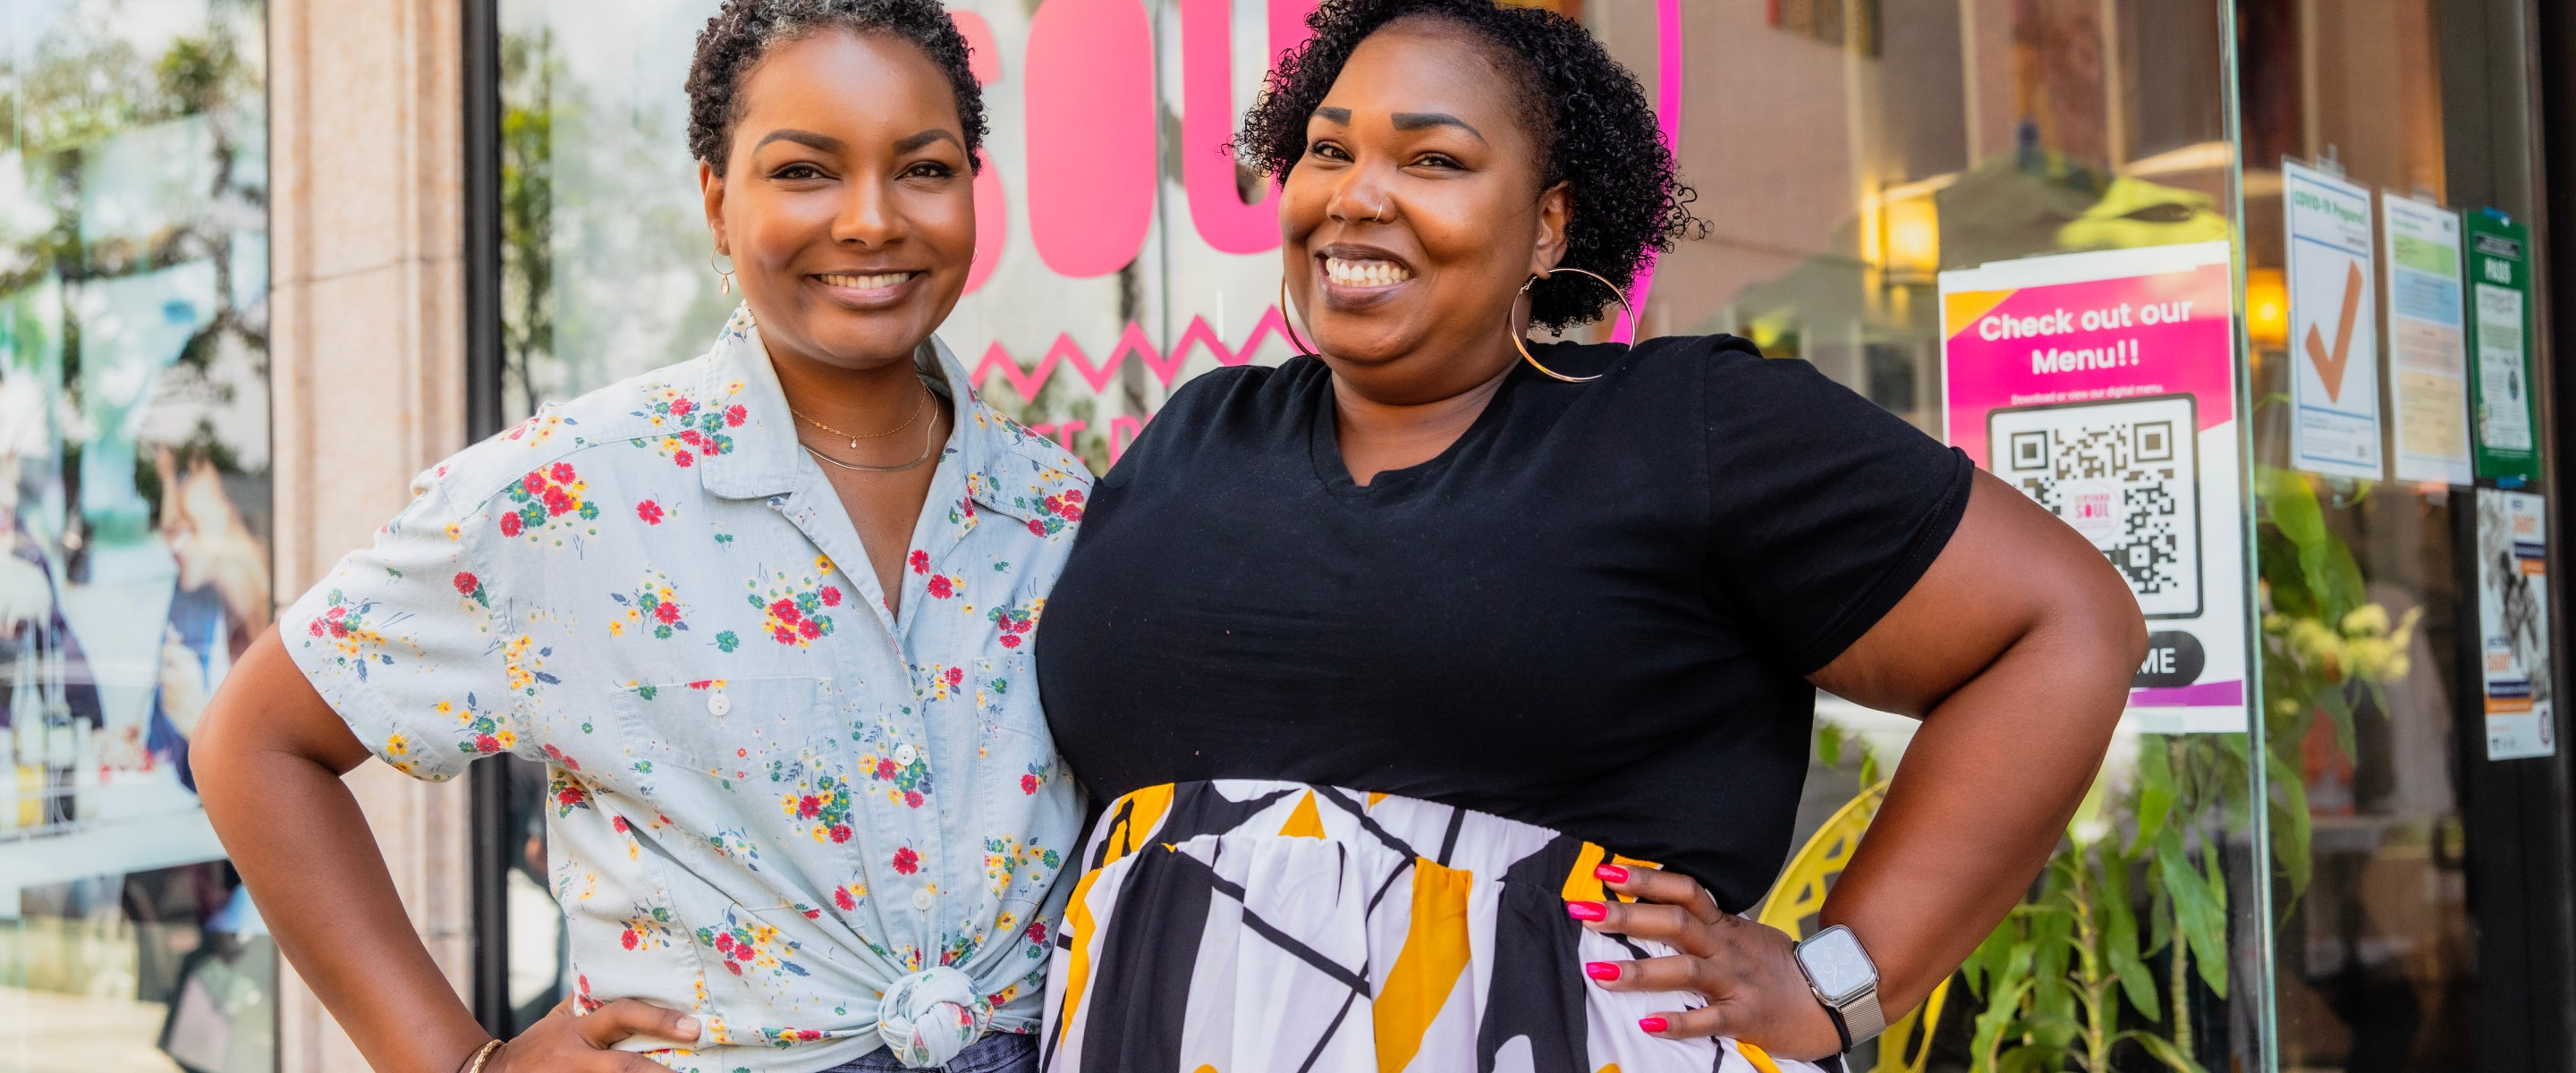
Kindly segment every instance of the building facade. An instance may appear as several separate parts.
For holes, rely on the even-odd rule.
[[[1636,321],[1595,335],[1732,332],[1827,374],[1972,455],[2084,531],[2129,575],[2158,639],[2099,785],[2028,901],[1926,1009],[1856,1061],[1878,1068],[2576,1069],[2568,720],[2557,708],[2560,433],[2576,387],[2554,359],[2573,307],[2552,282],[2576,196],[2545,180],[2576,166],[2576,16],[2529,0],[1559,0],[1638,74],[1710,225],[1636,284]],[[1,59],[14,122],[0,173],[1,444],[14,553],[1,563],[0,1069],[349,1070],[364,1065],[274,951],[193,804],[184,751],[201,700],[261,623],[401,505],[409,475],[542,405],[699,352],[731,306],[708,266],[680,85],[705,0],[19,0]],[[991,400],[1105,469],[1191,375],[1287,357],[1272,195],[1218,149],[1308,0],[955,0],[992,118],[970,291],[942,332]],[[568,980],[543,849],[542,770],[493,759],[464,786],[415,784],[376,764],[351,775],[423,936],[485,1022],[504,1031],[549,1009]],[[1797,855],[1760,917],[1801,929],[1901,763],[1911,723],[1823,696]]]

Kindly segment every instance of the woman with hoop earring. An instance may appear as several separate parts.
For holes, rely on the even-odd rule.
[[[1561,330],[1597,319],[1646,260],[1696,224],[1641,88],[1577,23],[1490,0],[1332,0],[1312,16],[1313,39],[1281,59],[1236,148],[1282,183],[1283,303],[1306,314],[1300,356],[1279,366],[1224,369],[1190,383],[1101,482],[1040,630],[1039,681],[1057,743],[1098,803],[1057,944],[1042,1042],[1051,1070],[1766,1071],[1824,1065],[1921,1001],[2021,897],[2098,768],[2145,640],[2135,599],[2091,544],[2004,484],[1801,361],[1771,361],[1733,336],[1660,338],[1633,346],[1527,342],[1523,325]],[[1922,719],[1891,793],[1805,944],[1738,916],[1761,897],[1789,852],[1818,689]]]

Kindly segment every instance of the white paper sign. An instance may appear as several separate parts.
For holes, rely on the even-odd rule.
[[[2554,755],[2556,751],[2547,618],[2545,500],[2538,494],[2483,488],[2477,490],[2477,565],[2482,677],[2489,760],[2501,760]]]
[[[2283,163],[2293,413],[2292,432],[2293,461],[2296,468],[2326,475],[2375,479],[2382,476],[2382,440],[2378,393],[2380,376],[2374,307],[2375,256],[2370,193],[2361,187],[2291,161]]]
[[[2492,448],[2523,452],[2533,448],[2524,376],[2524,293],[2517,288],[2480,282],[2475,287],[2479,345],[2481,352],[2480,373],[2486,398],[2497,400],[2483,410],[2480,432]]]
[[[2381,194],[2383,234],[2388,255],[2387,329],[2391,356],[2388,382],[2394,447],[2393,467],[2396,479],[2466,485],[2474,481],[2470,441],[2464,297],[2461,276],[2462,227],[2459,215],[2437,205],[2392,193]]]

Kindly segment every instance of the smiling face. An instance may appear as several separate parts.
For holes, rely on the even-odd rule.
[[[963,289],[975,241],[971,177],[951,83],[921,50],[895,38],[834,31],[779,44],[743,77],[725,174],[701,164],[702,192],[717,251],[729,258],[772,357],[856,370],[905,362],[952,309]]]
[[[1496,377],[1518,358],[1507,333],[1520,285],[1561,258],[1570,203],[1563,183],[1542,190],[1538,144],[1496,47],[1437,19],[1394,22],[1359,44],[1309,121],[1307,150],[1284,182],[1281,211],[1287,278],[1315,346],[1346,384],[1387,403],[1429,402],[1454,397]]]

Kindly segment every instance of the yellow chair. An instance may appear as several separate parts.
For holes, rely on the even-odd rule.
[[[1783,930],[1795,938],[1804,938],[1823,904],[1833,879],[1844,868],[1885,798],[1889,783],[1883,780],[1867,788],[1833,814],[1793,857],[1755,915],[1759,922]],[[1871,1073],[1922,1073],[1928,1063],[1933,1025],[1937,1025],[1950,983],[1947,979],[1933,990],[1920,1009],[1892,1023],[1880,1038],[1877,1062]]]

